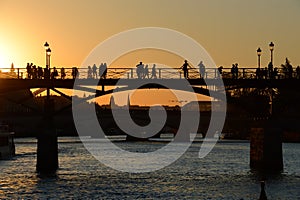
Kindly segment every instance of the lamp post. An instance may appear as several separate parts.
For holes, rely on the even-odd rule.
[[[46,41],[44,45],[46,52],[46,68],[48,68],[48,57],[47,50],[49,49],[49,45]],[[50,52],[51,52],[51,51],[50,50]]]
[[[51,50],[49,47],[46,51],[46,54],[48,58],[48,63],[47,64],[49,70],[50,68],[50,62]]]
[[[258,62],[258,67],[260,70],[260,59],[262,51],[259,47],[257,50]]]
[[[48,43],[46,41],[44,45],[46,52],[46,68],[44,72],[44,78],[46,79],[50,79],[50,62],[51,50]],[[50,97],[50,90],[51,89],[47,88],[47,99],[51,98]]]
[[[46,56],[46,67],[44,71],[44,79],[46,79],[46,84],[47,94],[46,98],[44,102],[44,117],[43,121],[44,127],[44,131],[38,135],[37,156],[37,161],[36,168],[37,172],[44,174],[53,174],[58,168],[58,150],[57,137],[55,133],[55,127],[53,122],[54,104],[54,100],[50,98],[50,91],[51,87],[50,80],[50,62],[51,50],[48,43],[46,41],[44,45]]]
[[[269,45],[270,50],[271,54],[271,62],[273,65],[273,56],[274,44],[272,41]]]

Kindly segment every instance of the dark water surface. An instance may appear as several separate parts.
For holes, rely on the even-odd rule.
[[[201,143],[194,143],[182,157],[171,165],[161,170],[149,173],[133,174],[119,172],[105,166],[93,157],[84,147],[81,143],[76,143],[77,138],[63,138],[59,144],[59,159],[60,167],[56,177],[41,178],[35,173],[36,155],[36,139],[17,139],[17,156],[11,160],[0,161],[0,198],[5,199],[9,198],[16,199],[136,199],[258,199],[260,191],[259,183],[262,176],[249,170],[249,143],[238,142],[224,143],[218,143],[205,159],[198,159],[198,154]],[[266,192],[269,199],[300,199],[300,144],[283,144],[284,160],[284,172],[278,175],[266,175]],[[165,144],[154,142],[135,142],[129,143],[122,142],[117,144],[127,149],[138,148],[147,150],[156,149]]]

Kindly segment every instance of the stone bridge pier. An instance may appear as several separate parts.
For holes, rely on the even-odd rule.
[[[262,171],[274,172],[283,170],[283,166],[282,143],[282,129],[274,127],[275,121],[266,123],[266,125],[253,128],[251,128],[250,145],[250,165],[251,169]]]
[[[280,121],[276,119],[272,112],[272,102],[268,102],[266,101],[263,107],[265,108],[262,113],[265,114],[267,109],[270,111],[269,116],[264,118],[256,118],[250,129],[250,167],[255,170],[265,172],[282,172],[283,168],[282,139],[283,131],[280,125]],[[258,110],[257,114],[263,110]]]
[[[53,122],[54,105],[54,101],[50,97],[49,87],[47,90],[47,98],[45,99],[44,106],[44,116],[41,124],[40,131],[38,134],[37,139],[38,139],[37,146],[37,158],[36,171],[41,174],[54,174],[58,168],[59,167],[58,160],[58,147],[57,136],[55,126]]]

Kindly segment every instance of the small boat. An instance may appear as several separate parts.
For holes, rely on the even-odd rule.
[[[13,137],[14,133],[9,131],[9,129],[8,125],[0,125],[0,159],[8,159],[14,156],[15,154],[15,147]]]

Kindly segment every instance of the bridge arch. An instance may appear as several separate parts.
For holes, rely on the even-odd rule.
[[[135,89],[137,88],[133,88],[129,86],[126,86],[113,89],[105,90],[94,89],[82,86],[77,86],[76,89],[81,91],[95,93],[95,97],[99,97],[110,94],[114,93],[123,92]],[[193,86],[191,87],[194,93],[202,95],[209,97],[211,97],[218,100],[225,100],[225,94],[219,91],[213,91],[206,88]],[[163,86],[161,86],[154,84],[148,84],[136,89],[173,89],[171,88],[167,88]],[[191,92],[189,91],[181,90],[177,88],[173,88],[175,90],[181,91],[184,92]]]

